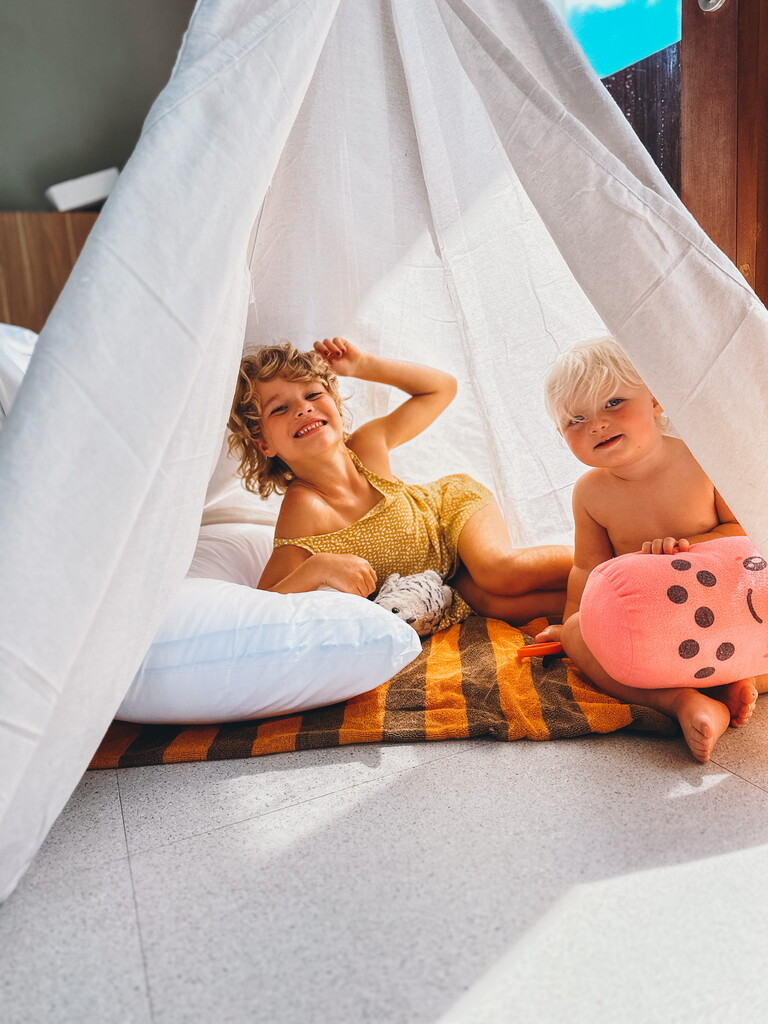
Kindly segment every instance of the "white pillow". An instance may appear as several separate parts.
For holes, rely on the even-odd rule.
[[[201,526],[197,547],[187,574],[191,577],[214,578],[253,587],[257,586],[264,568],[273,550],[274,529],[264,525],[240,522],[231,522]]]
[[[143,663],[115,717],[138,723],[214,723],[268,717],[334,703],[367,691],[385,682],[420,653],[422,647],[415,631],[396,616],[363,598],[330,590],[292,595],[275,594],[222,580],[187,577],[181,585]]]
[[[202,518],[204,524],[214,524],[236,522],[258,523],[272,526],[276,521],[281,499],[277,494],[265,499],[245,489],[242,478],[237,473],[237,459],[229,453],[228,434],[223,441],[217,462],[208,485]]]

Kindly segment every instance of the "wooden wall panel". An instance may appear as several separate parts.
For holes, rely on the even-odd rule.
[[[96,218],[96,213],[20,213],[0,212],[0,320],[39,331],[60,293]]]
[[[675,192],[680,194],[680,44],[676,43],[602,80],[604,84]]]

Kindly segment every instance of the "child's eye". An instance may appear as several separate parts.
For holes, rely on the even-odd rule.
[[[568,426],[572,426],[580,424],[586,422],[586,417],[582,415],[576,415],[571,417],[568,423]]]
[[[616,408],[625,401],[624,399],[618,397],[610,399],[606,403],[606,408]]]
[[[269,415],[271,416],[277,414],[285,412],[287,408],[284,404],[279,406],[273,407],[270,411]]]
[[[312,392],[306,395],[306,399],[315,399],[321,396],[324,393],[321,391],[315,391],[317,392]]]

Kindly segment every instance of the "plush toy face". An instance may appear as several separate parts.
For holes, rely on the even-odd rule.
[[[441,576],[433,570],[428,570],[422,573],[406,576],[393,574],[384,582],[374,602],[397,615],[412,626],[420,636],[428,636],[436,630],[446,610],[452,602],[452,589],[444,584]]]
[[[695,545],[687,552],[669,556],[630,554],[603,563],[590,574],[580,607],[580,622],[583,638],[604,669],[619,682],[640,687],[714,686],[768,671],[768,564],[746,537],[731,537]]]

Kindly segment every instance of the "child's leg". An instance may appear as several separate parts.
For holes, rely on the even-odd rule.
[[[449,582],[456,589],[475,612],[481,615],[500,619],[515,625],[521,625],[543,616],[561,618],[564,609],[566,596],[565,590],[540,590],[518,595],[508,595],[492,593],[484,589],[477,584],[463,566]]]
[[[694,688],[640,688],[627,686],[618,682],[608,675],[590,652],[581,635],[578,612],[567,620],[562,629],[561,639],[567,655],[601,690],[625,702],[648,706],[678,720],[687,743],[695,758],[702,762],[708,761],[717,741],[726,730],[732,719],[741,718],[740,725],[750,716],[757,694],[755,687],[747,681],[740,681],[723,688],[723,699],[714,699]]]
[[[492,501],[472,515],[463,528],[458,538],[458,555],[479,589],[489,594],[512,596],[526,595],[541,591],[564,591],[572,563],[572,548],[559,545],[547,545],[513,549],[506,525],[496,502]]]

